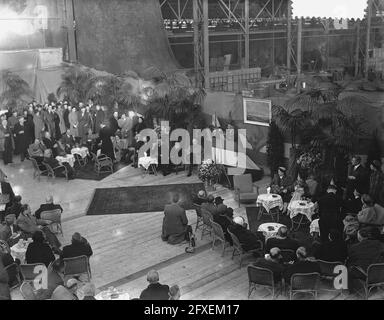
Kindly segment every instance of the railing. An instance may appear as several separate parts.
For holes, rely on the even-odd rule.
[[[214,91],[235,92],[240,92],[249,85],[247,84],[261,79],[261,68],[252,68],[250,69],[231,70],[225,71],[211,72],[209,76],[209,85],[210,89]]]

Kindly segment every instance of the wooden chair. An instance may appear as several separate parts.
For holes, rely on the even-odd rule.
[[[247,268],[249,284],[248,299],[249,299],[254,289],[255,291],[257,286],[260,286],[268,290],[272,295],[273,300],[276,296],[275,295],[277,287],[278,284],[275,284],[274,280],[273,273],[271,270],[251,265],[250,264]],[[281,287],[281,282],[280,284],[280,289]]]
[[[8,265],[5,269],[8,275],[9,280],[8,283],[10,289],[14,289],[15,288],[21,284],[21,280],[20,278],[18,265],[15,263],[11,263],[13,264]]]
[[[289,299],[292,300],[296,294],[300,293],[304,293],[313,295],[314,298],[317,299],[318,289],[318,285],[320,277],[320,274],[316,272],[317,273],[301,273],[293,274],[291,278],[289,289]]]
[[[62,213],[60,209],[56,209],[56,210],[47,211],[43,211],[40,216],[41,216],[41,219],[46,220],[50,220],[51,222],[48,226],[51,231],[52,232],[57,234],[60,233],[63,237],[63,231],[61,221],[61,217]]]
[[[48,172],[47,176],[48,178],[51,177],[53,179],[57,178],[56,177],[56,171],[60,169],[63,169],[62,173],[63,173],[67,181],[68,181],[68,171],[66,167],[62,165],[60,165],[56,167],[52,167],[48,164],[44,162],[41,163],[46,167]]]
[[[103,154],[101,154],[98,156],[93,153],[92,153],[94,164],[94,169],[97,174],[100,175],[100,173],[113,173],[114,169],[113,166],[113,162],[111,158]]]
[[[232,233],[231,233],[228,228],[227,231],[231,237],[233,242],[233,249],[232,258],[233,260],[235,255],[239,255],[239,266],[241,269],[243,257],[246,255],[250,255],[256,253],[258,253],[261,257],[263,254],[263,245],[262,241],[258,240],[260,247],[258,248],[247,251],[244,250],[238,238]]]
[[[200,229],[203,224],[203,221],[201,211],[201,206],[197,204],[194,203],[192,204],[194,209],[195,209],[197,217],[196,227],[195,228],[195,233],[199,227]]]
[[[224,256],[225,250],[227,246],[228,242],[226,241],[224,233],[221,226],[217,223],[215,223],[212,219],[211,222],[213,234],[212,246],[212,250],[214,250],[215,246],[215,243],[218,241],[222,243],[222,256]]]
[[[73,155],[75,159],[75,164],[77,164],[81,167],[82,167],[86,166],[88,161],[87,162],[87,157],[83,158],[82,159],[81,155],[75,153],[74,155],[73,153]]]
[[[366,275],[366,277],[365,281],[359,279],[359,281],[362,285],[364,290],[364,297],[367,301],[368,299],[370,294],[372,290],[372,289],[377,288],[384,287],[384,263],[380,263],[378,264],[371,264],[368,268],[366,273],[362,272],[364,271],[360,269],[358,270]]]
[[[23,279],[23,282],[26,282],[33,283],[33,282],[38,274],[37,275],[34,271],[36,267],[40,266],[45,268],[45,265],[41,263],[37,263],[35,264],[21,264],[19,267],[19,269]]]
[[[38,181],[40,181],[40,176],[44,174],[48,174],[48,170],[45,165],[42,164],[39,166],[36,160],[32,157],[29,158],[29,159],[32,163],[34,170],[33,175],[33,179],[38,178]]]
[[[20,287],[20,292],[24,299],[27,300],[37,300],[35,295],[34,290],[32,286],[29,282],[23,282],[21,286]]]
[[[89,258],[87,256],[83,255],[78,257],[68,258],[63,259],[64,265],[64,276],[77,277],[83,274],[87,274],[88,280],[89,282],[91,278],[91,271],[89,262]]]
[[[245,202],[248,203],[256,203],[257,198],[259,194],[259,187],[256,187],[256,191],[254,188],[252,181],[252,175],[250,174],[247,174],[243,175],[237,175],[233,176],[234,188],[235,192],[235,196],[240,208],[240,204]]]
[[[201,237],[202,240],[204,236],[206,234],[212,235],[212,226],[211,222],[213,219],[213,218],[212,214],[208,211],[202,208],[201,211],[202,215],[202,219],[203,223],[201,231],[202,232]]]
[[[292,225],[291,226],[291,231],[297,232],[302,226],[306,226],[307,225],[309,226],[311,222],[310,222],[306,216],[302,214],[298,214],[298,215],[292,218],[291,221]]]

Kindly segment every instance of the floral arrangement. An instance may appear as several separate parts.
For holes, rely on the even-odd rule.
[[[322,162],[322,158],[320,153],[310,152],[306,152],[302,154],[301,154],[297,161],[297,164],[303,169],[310,169],[315,170],[319,168],[321,166]]]
[[[198,176],[201,181],[206,182],[216,182],[219,178],[221,174],[221,171],[219,167],[215,164],[213,160],[208,159],[208,160],[203,161],[199,168]]]

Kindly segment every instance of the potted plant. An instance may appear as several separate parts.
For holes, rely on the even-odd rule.
[[[219,180],[221,174],[221,170],[219,166],[212,160],[208,159],[208,160],[203,161],[199,168],[198,176],[200,180],[204,182],[208,191],[211,189],[211,192],[214,188],[214,184]]]

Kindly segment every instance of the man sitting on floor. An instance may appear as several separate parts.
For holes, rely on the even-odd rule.
[[[165,206],[164,212],[164,216],[162,230],[162,240],[166,241],[170,244],[178,244],[184,241],[189,241],[189,234],[192,233],[192,228],[188,224],[188,219],[185,210],[178,204],[179,200],[179,196],[176,192],[173,196],[172,201],[173,203]]]
[[[269,250],[269,254],[268,254],[263,258],[258,258],[254,264],[253,263],[254,266],[267,269],[273,272],[273,278],[275,283],[279,283],[281,281],[282,277],[282,273],[284,270],[284,266],[282,263],[282,257],[281,252],[279,248],[273,248]]]
[[[267,240],[265,245],[265,249],[267,252],[273,248],[285,249],[289,249],[295,251],[299,248],[299,243],[295,240],[288,237],[288,228],[285,226],[283,226],[278,229],[277,235],[274,237],[272,237]]]
[[[140,300],[168,300],[169,298],[169,286],[167,285],[163,285],[159,283],[159,275],[157,271],[155,270],[151,270],[147,275],[147,280],[149,284],[147,288],[143,290],[140,296]]]
[[[260,244],[259,241],[262,241],[264,244],[264,237],[262,233],[254,233],[247,229],[246,224],[243,218],[241,217],[235,217],[233,220],[234,223],[229,226],[229,231],[235,235],[238,239],[244,251],[249,252],[247,251],[258,249],[260,248]]]
[[[296,252],[297,260],[297,261],[290,266],[284,271],[283,276],[285,280],[285,283],[289,284],[291,282],[291,278],[293,274],[300,273],[306,274],[307,273],[316,273],[314,272],[320,273],[320,269],[319,265],[315,262],[309,260],[308,258],[307,251],[305,247],[299,247]]]
[[[35,212],[35,217],[40,220],[40,216],[42,212],[55,210],[57,209],[61,210],[62,213],[63,211],[63,210],[61,206],[57,204],[54,204],[53,196],[52,195],[48,195],[46,199],[46,203],[45,204],[41,204],[39,209]]]
[[[90,245],[86,239],[82,237],[78,232],[74,233],[72,237],[72,241],[71,245],[68,245],[63,248],[61,256],[61,259],[77,257],[82,256],[84,255],[88,257],[92,256],[93,252]]]
[[[204,209],[212,214],[212,216],[215,216],[217,213],[217,208],[214,203],[214,199],[215,199],[213,195],[209,195],[207,198],[207,202],[206,202],[201,205],[201,209]]]

